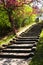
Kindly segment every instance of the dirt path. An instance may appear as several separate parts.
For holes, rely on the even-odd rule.
[[[28,60],[27,61],[22,59],[12,59],[6,58],[8,59],[1,59],[0,57],[0,65],[29,65],[29,64],[31,60],[31,58]]]

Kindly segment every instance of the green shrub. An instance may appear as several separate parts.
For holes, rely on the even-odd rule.
[[[19,6],[17,10],[13,10],[13,14],[15,22],[16,27],[19,28],[22,26],[29,25],[29,24],[34,22],[36,17],[36,14],[34,14],[30,15],[30,14],[33,10],[32,9],[29,5],[24,5],[22,8],[20,7]]]
[[[10,30],[11,26],[10,22],[9,21],[7,13],[1,6],[0,9],[0,35],[1,37],[4,33],[5,34]]]

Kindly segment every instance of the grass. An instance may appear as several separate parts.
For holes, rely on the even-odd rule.
[[[30,65],[43,65],[43,29],[40,35],[40,39],[38,43],[35,55],[30,63]]]
[[[8,44],[11,39],[12,41],[12,37],[13,39],[15,35],[14,34],[10,34],[12,35],[6,36],[1,40],[0,41],[0,46],[2,46],[4,44]]]

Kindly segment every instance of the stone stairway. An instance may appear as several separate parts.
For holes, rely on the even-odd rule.
[[[33,36],[35,37],[29,36],[31,37],[20,37],[14,38],[11,42],[10,40],[10,45],[3,45],[3,47],[6,47],[4,49],[0,50],[0,58],[16,58],[23,59],[27,59],[31,57],[31,59],[34,55],[35,50],[37,45],[38,39],[39,41],[39,36]]]
[[[30,27],[31,28],[27,30],[21,34],[19,35],[23,37],[35,36],[39,36],[43,28],[43,22],[39,23],[38,23]]]
[[[29,63],[27,63],[27,60],[28,60],[28,62],[31,60],[35,53],[36,47],[39,40],[39,36],[42,29],[43,29],[43,23],[42,23],[41,24],[39,23],[39,24],[34,25],[32,27],[31,26],[29,30],[27,30],[21,34],[21,33],[19,37],[13,38],[13,40],[12,41],[10,41],[10,44],[8,45],[5,44],[3,45],[3,48],[0,48],[0,59],[2,59],[2,60],[0,60],[0,62],[4,62],[0,64],[0,65],[2,64],[2,65],[29,65]],[[4,61],[4,60],[7,60],[7,61]],[[8,64],[5,63],[8,62]],[[30,59],[30,60],[27,59]],[[17,60],[15,61],[15,60]],[[17,62],[16,62],[17,61]],[[24,63],[25,62],[25,63]]]

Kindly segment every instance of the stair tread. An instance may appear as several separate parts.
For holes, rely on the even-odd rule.
[[[15,43],[20,43],[22,44],[25,43],[23,44],[28,43],[35,43],[37,41],[12,41]]]
[[[13,44],[9,46],[6,47],[9,48],[15,48],[13,49],[18,48],[25,48],[23,49],[28,48],[30,48],[34,46],[34,44],[36,45],[36,43],[35,43],[33,44]]]
[[[4,52],[0,53],[0,55],[11,55],[20,56],[24,56],[32,54],[35,54],[33,53],[2,53]]]
[[[6,54],[8,55],[0,55],[0,58],[13,58],[24,59],[32,58],[34,55],[34,54],[22,55],[10,55]]]
[[[13,44],[9,46],[15,46],[13,47],[18,46],[25,46],[23,47],[28,46],[33,46],[35,44]]]
[[[19,49],[22,48],[20,49],[32,48],[34,46],[32,45],[30,46],[7,46],[7,48],[8,48],[17,49],[15,48]]]
[[[38,41],[38,39],[16,39],[16,41]]]
[[[25,50],[23,51],[28,50],[28,51],[32,49],[5,49],[3,50],[10,51],[21,50]]]
[[[25,41],[28,40],[26,41],[33,40],[31,41],[35,40],[38,40],[40,38],[19,38],[21,39],[17,38],[12,40],[17,40],[17,41],[21,40]]]
[[[19,38],[23,38],[21,39],[26,38],[39,38],[39,36],[31,36],[27,37],[16,37]]]

